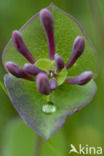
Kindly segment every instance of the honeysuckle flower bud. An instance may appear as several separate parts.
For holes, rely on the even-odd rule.
[[[28,73],[32,75],[36,75],[40,73],[41,72],[43,71],[37,67],[33,64],[29,63],[25,63],[27,64],[24,64],[24,70]]]
[[[45,30],[47,38],[49,51],[49,56],[52,61],[54,58],[55,52],[55,48],[54,33],[54,22],[53,17],[51,13],[48,9],[44,8],[46,9],[41,10],[40,13],[40,20],[44,30]]]
[[[57,69],[55,70],[59,71],[64,68],[64,62],[62,58],[62,57],[57,54],[55,54],[55,58],[56,66]]]
[[[35,60],[32,56],[27,47],[25,44],[20,32],[18,31],[13,31],[12,34],[12,40],[14,44],[15,47],[18,51],[19,52],[31,63],[33,64],[35,61]]]
[[[42,94],[49,95],[50,93],[50,87],[48,77],[47,78],[46,74],[42,73],[40,73],[37,75],[36,84],[37,82],[37,87],[38,91]]]
[[[83,85],[87,83],[92,79],[93,75],[94,74],[90,71],[85,71],[87,72],[84,72],[77,76],[72,78],[66,79],[66,82],[69,84],[74,84]]]
[[[66,65],[66,67],[67,69],[72,66],[81,55],[83,53],[85,46],[85,42],[83,38],[84,37],[79,36],[77,37],[76,38],[74,41],[72,52],[71,56],[69,60]]]
[[[25,70],[21,68],[16,64],[12,62],[7,62],[6,65],[7,70],[13,75],[16,77],[21,78],[25,78],[23,79],[34,81],[34,80],[33,76],[32,76],[25,71],[23,71]]]
[[[57,82],[55,78],[53,77],[50,81],[50,88],[51,90],[55,90],[57,87]]]

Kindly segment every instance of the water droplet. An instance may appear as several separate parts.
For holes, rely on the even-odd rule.
[[[48,104],[43,105],[42,110],[43,112],[47,114],[51,114],[55,112],[56,110],[56,106],[51,102],[46,103]]]

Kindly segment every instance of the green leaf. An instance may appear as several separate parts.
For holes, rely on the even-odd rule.
[[[56,77],[56,81],[57,79],[58,86],[64,83],[64,82],[67,77],[67,73],[68,73],[66,69],[67,68],[63,68],[60,73],[59,72],[57,76]]]
[[[83,54],[78,60],[74,66],[69,70],[68,75],[71,76],[77,75],[86,70],[91,70],[96,76],[97,68],[97,64],[96,57],[93,46],[92,45],[85,34],[79,23],[70,15],[57,8],[55,5],[51,4],[49,7],[49,9],[52,13],[54,18],[55,24],[55,33],[56,53],[60,54],[66,63],[70,57],[73,45],[73,40],[74,42],[75,37],[80,35],[84,37],[85,41],[85,50]],[[39,13],[38,13],[29,20],[20,30],[23,36],[25,42],[32,54],[35,58],[37,60],[45,58],[49,58],[48,51],[48,46],[46,36],[44,31],[41,25],[40,20]],[[19,54],[14,47],[12,41],[10,40],[4,51],[3,56],[4,65],[6,61],[12,61],[23,67],[24,63],[28,62],[27,61],[24,57]]]
[[[52,71],[56,70],[56,66],[55,61],[51,61],[48,59],[39,59],[35,64],[37,67],[43,70],[47,70],[45,71],[49,70]]]
[[[46,139],[47,139],[51,136],[62,126],[65,121],[67,116],[71,115],[82,108],[87,104],[89,103],[92,98],[95,94],[96,90],[96,86],[93,80],[91,81],[87,84],[83,86],[73,85],[64,84],[58,87],[51,95],[51,102],[53,102],[56,107],[56,112],[53,113],[49,115],[42,112],[42,106],[47,103],[46,98],[44,95],[42,95],[37,91],[35,82],[30,82],[26,80],[19,79],[7,74],[4,79],[6,88],[7,88],[11,101],[18,112],[19,114],[26,123],[33,129]]]

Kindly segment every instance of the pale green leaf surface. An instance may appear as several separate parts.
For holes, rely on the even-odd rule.
[[[6,75],[4,79],[6,88],[7,88],[11,101],[22,118],[28,125],[36,131],[42,136],[46,139],[47,139],[52,135],[62,126],[65,121],[66,117],[70,115],[79,110],[88,103],[90,102],[96,91],[96,86],[93,80],[87,84],[83,86],[73,85],[64,84],[57,88],[51,95],[51,102],[55,103],[56,108],[56,112],[53,112],[55,113],[49,115],[42,112],[42,106],[47,103],[46,98],[46,96],[42,95],[37,91],[35,82],[30,82],[26,80],[18,79],[10,75]]]
[[[52,71],[56,70],[56,66],[55,61],[51,61],[48,59],[39,59],[35,64],[37,67],[43,70],[45,70],[48,71],[46,70]]]
[[[58,86],[64,83],[64,82],[67,77],[68,72],[67,72],[66,68],[63,68],[61,71],[61,73],[60,71],[56,77],[56,81],[57,79]]]

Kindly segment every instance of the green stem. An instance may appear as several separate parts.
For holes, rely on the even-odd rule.
[[[46,98],[47,98],[46,101],[47,99],[47,104],[50,100],[50,96],[49,94]]]
[[[41,148],[42,142],[41,138],[38,134],[37,136],[35,148],[35,156],[40,156],[41,152]]]

